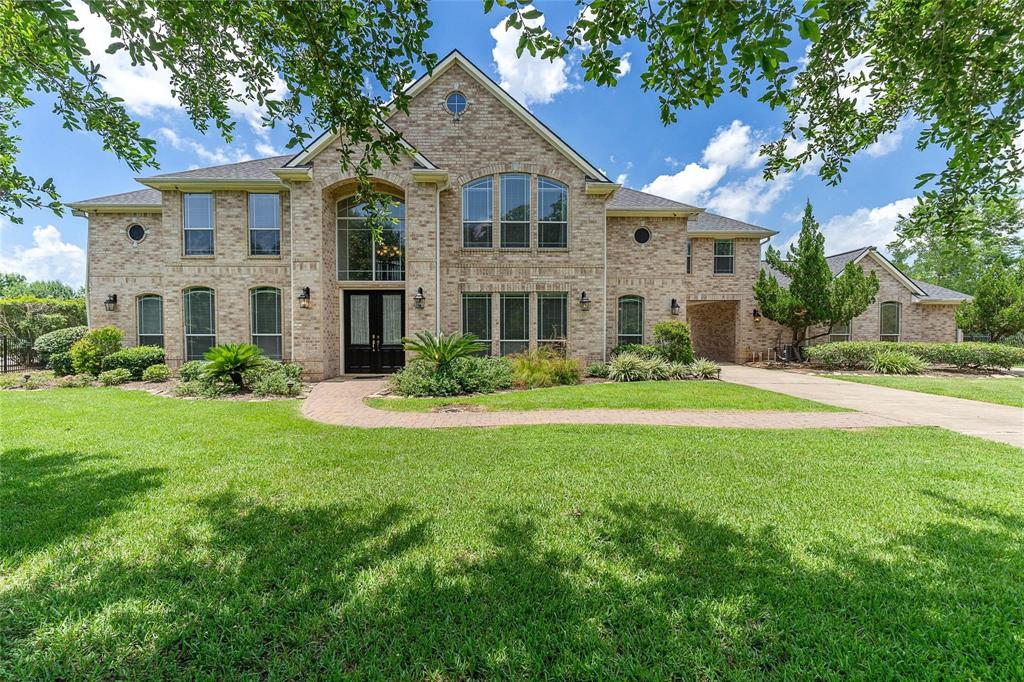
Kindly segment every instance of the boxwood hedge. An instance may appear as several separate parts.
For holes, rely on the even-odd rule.
[[[886,342],[853,342],[828,343],[812,346],[806,349],[807,355],[812,364],[828,369],[869,369],[874,356],[881,352],[900,351],[916,357],[931,365],[949,365],[959,368],[1008,368],[1024,365],[1024,349],[1001,344],[976,342],[958,343]]]

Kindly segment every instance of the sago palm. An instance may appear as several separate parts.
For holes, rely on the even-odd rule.
[[[451,363],[460,358],[471,356],[482,351],[484,347],[475,335],[469,334],[454,333],[450,335],[441,334],[435,335],[429,332],[418,332],[414,338],[403,338],[403,345],[406,350],[415,352],[421,357],[432,363],[438,371],[447,369]]]
[[[203,373],[209,378],[221,380],[229,380],[241,389],[243,385],[243,376],[244,372],[264,364],[265,360],[261,349],[252,344],[224,344],[212,347],[203,355],[208,362],[203,366]]]

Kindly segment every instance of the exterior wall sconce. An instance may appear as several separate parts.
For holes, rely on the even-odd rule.
[[[414,303],[414,307],[417,309],[423,309],[425,306],[425,295],[422,287],[418,287],[416,292],[413,297]]]
[[[112,312],[117,309],[117,294],[108,294],[108,295],[104,302],[104,307],[106,311]]]
[[[753,318],[755,322],[760,322],[762,318],[762,316],[760,312],[757,308],[753,308]]]
[[[591,303],[590,299],[588,298],[587,293],[583,291],[580,296],[579,302],[580,308],[584,311],[589,311]]]
[[[673,298],[670,305],[670,311],[672,315],[680,315],[681,307],[677,299]]]
[[[310,287],[303,287],[298,297],[299,305],[302,308],[307,309],[311,307],[311,292]]]

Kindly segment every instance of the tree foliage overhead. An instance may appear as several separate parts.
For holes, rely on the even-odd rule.
[[[959,223],[967,229],[960,233],[950,235],[938,232],[923,233],[913,237],[899,237],[888,246],[895,260],[902,271],[915,278],[968,294],[974,294],[983,274],[994,267],[1012,268],[1020,261],[1024,252],[1024,206],[1018,197],[1011,197],[1004,201],[975,202],[966,209]],[[897,225],[897,235],[903,235],[910,220],[904,220]]]
[[[234,132],[231,103],[255,103],[265,108],[265,125],[285,124],[291,135],[288,147],[301,146],[322,130],[339,130],[343,167],[356,170],[364,200],[377,203],[388,201],[372,191],[367,175],[386,159],[396,161],[402,152],[399,135],[382,123],[391,107],[407,112],[408,99],[402,92],[422,64],[430,68],[437,58],[423,47],[430,25],[426,0],[347,0],[343,2],[291,2],[284,0],[84,0],[89,11],[109,22],[112,34],[107,53],[127,52],[133,64],[167,70],[172,93],[199,132],[214,128],[229,142]],[[103,74],[91,60],[69,0],[38,2],[0,0],[0,214],[19,222],[14,209],[47,206],[60,213],[59,193],[50,179],[40,181],[18,170],[18,114],[29,106],[36,92],[54,95],[54,111],[68,130],[86,129],[100,135],[103,145],[134,170],[156,165],[154,140],[144,137],[120,100],[103,91]],[[396,95],[390,103],[365,91],[368,77]],[[281,95],[277,79],[282,79],[287,90]]]
[[[790,280],[784,287],[769,269],[762,269],[754,286],[754,292],[762,315],[791,330],[791,344],[799,349],[807,340],[830,334],[834,325],[848,323],[863,312],[874,299],[879,289],[879,282],[874,272],[865,273],[861,267],[851,262],[847,263],[842,272],[834,277],[828,265],[824,252],[824,238],[809,203],[805,207],[801,230],[797,240],[789,249],[785,259],[773,246],[766,251],[766,260],[771,269]],[[825,331],[809,337],[810,328],[822,326]]]
[[[1024,332],[1024,260],[1011,267],[1004,267],[1000,264],[995,264],[986,271],[979,281],[973,300],[964,302],[958,306],[956,313],[957,326],[965,331],[986,334],[991,342],[998,342],[1008,337]]]
[[[35,281],[30,281],[23,275],[19,273],[8,273],[0,272],[0,299],[18,297],[32,297],[50,299],[74,299],[79,298],[84,299],[85,294],[84,287],[74,288],[57,280]]]
[[[617,83],[621,42],[636,38],[647,48],[646,67],[641,76],[643,89],[659,94],[663,123],[675,123],[679,111],[713,103],[727,91],[750,97],[752,88],[762,103],[788,111],[780,139],[761,149],[767,158],[766,178],[816,164],[821,178],[832,185],[840,182],[854,156],[909,119],[923,124],[917,148],[938,147],[949,152],[945,166],[917,177],[924,192],[906,228],[909,235],[970,229],[957,222],[971,201],[1003,199],[1024,181],[1024,162],[1018,140],[1024,115],[1024,0],[811,0],[798,4],[792,0],[588,0],[560,38],[536,24],[541,12],[526,8],[526,0],[484,0],[488,10],[496,3],[510,11],[508,26],[522,30],[519,50],[555,59],[579,48],[586,79],[605,86]],[[795,49],[791,40],[798,35],[811,42],[805,54]]]

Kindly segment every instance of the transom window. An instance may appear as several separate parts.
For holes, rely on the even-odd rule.
[[[463,246],[467,248],[489,248],[493,246],[492,236],[493,216],[493,180],[491,176],[480,178],[465,185],[462,192],[463,208]]]
[[[251,193],[249,197],[249,233],[250,255],[259,256],[275,256],[280,255],[280,196],[276,193],[265,193],[261,194]]]
[[[500,197],[501,235],[500,239],[502,248],[530,248],[530,207],[531,201],[530,180],[531,176],[527,174],[513,173],[500,175]]]
[[[715,240],[714,249],[714,263],[713,272],[716,274],[734,274],[734,241],[726,239],[722,240]]]
[[[202,287],[193,287],[184,291],[184,322],[185,352],[186,360],[198,360],[203,359],[205,352],[216,345],[215,298],[213,289]]]
[[[253,288],[250,292],[251,331],[251,343],[259,347],[267,357],[277,360],[282,359],[282,330],[281,293],[279,289],[269,287]]]
[[[183,197],[183,213],[184,255],[189,256],[206,256],[214,254],[214,199],[211,193],[185,193]]]
[[[838,342],[851,340],[851,330],[852,322],[833,324],[829,337],[829,342]]]
[[[144,295],[137,298],[137,313],[138,345],[164,346],[163,309],[162,297],[158,295]]]
[[[644,299],[639,296],[623,296],[618,299],[618,344],[643,344],[644,313]]]
[[[384,225],[381,244],[374,242],[368,218],[369,214],[367,206],[353,197],[339,201],[337,208],[337,263],[339,280],[372,281],[404,281],[404,269],[405,203],[396,197],[390,208],[389,214],[391,221]]]
[[[487,293],[464,293],[462,297],[462,329],[463,333],[476,335],[484,347],[480,353],[484,355],[490,355],[491,351],[492,337],[491,327],[492,323],[492,296]]]
[[[896,342],[900,341],[901,329],[901,304],[898,302],[883,302],[880,306],[880,341],[892,341]]]
[[[567,293],[561,292],[555,293],[549,292],[537,293],[537,332],[538,344],[558,347],[564,351],[567,338],[568,316]]]
[[[568,189],[566,185],[556,180],[544,177],[538,177],[538,244],[540,248],[567,248],[568,202]]]
[[[525,351],[529,349],[529,294],[523,293],[521,294],[500,294],[500,355],[508,355]]]

